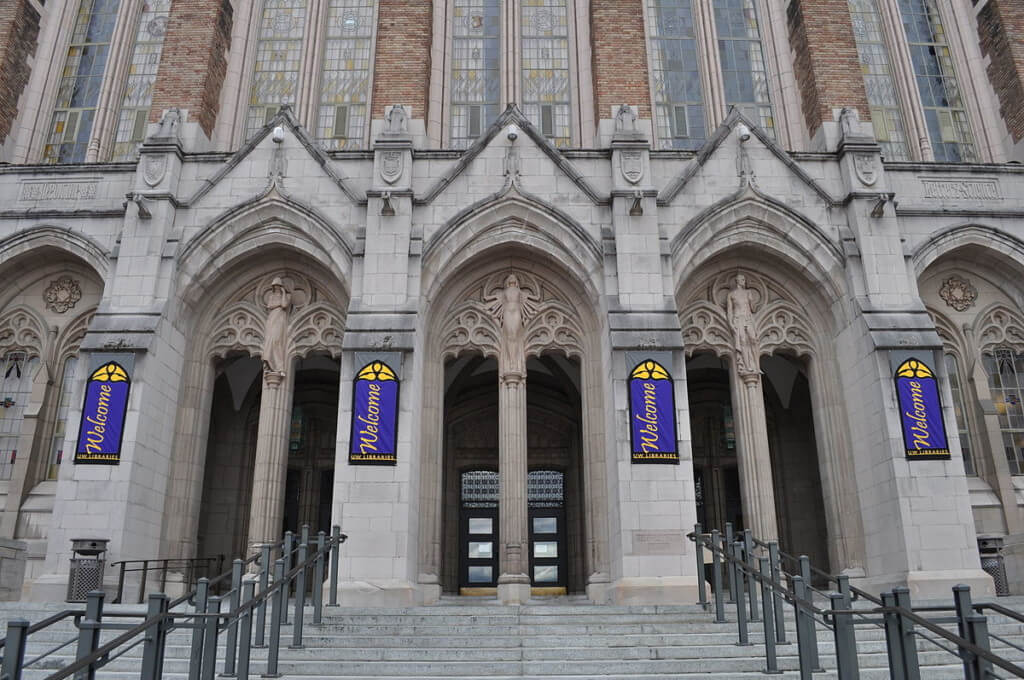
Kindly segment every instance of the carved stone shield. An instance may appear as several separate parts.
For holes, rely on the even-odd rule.
[[[384,151],[382,154],[380,171],[382,179],[389,184],[396,182],[402,175],[404,163],[404,154],[400,151]]]
[[[853,157],[855,173],[858,178],[864,185],[869,186],[873,185],[877,179],[877,172],[875,162],[875,155],[866,153],[856,153]]]
[[[643,159],[642,152],[638,151],[622,151],[620,156],[621,162],[621,171],[624,178],[632,184],[638,183],[643,175]]]
[[[166,174],[167,164],[165,155],[146,155],[143,165],[143,178],[148,186],[153,187],[160,183]]]

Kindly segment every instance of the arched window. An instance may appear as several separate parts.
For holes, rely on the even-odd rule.
[[[39,367],[39,357],[29,357],[23,352],[9,352],[0,359],[0,480],[10,479],[17,456],[22,423],[25,410],[31,396],[34,378]],[[30,453],[25,450],[24,455]]]
[[[689,0],[647,0],[647,20],[657,147],[662,148],[696,149],[704,144],[711,127],[719,123],[714,112],[736,107],[773,137],[776,127],[757,4],[756,0],[714,0],[710,4]],[[721,93],[713,98],[707,92]]]
[[[325,148],[331,150],[363,148],[367,134],[375,15],[375,0],[330,0],[325,3],[307,4],[307,0],[264,0],[260,14],[250,90],[244,125],[245,138],[249,138],[257,132],[286,104],[294,107],[300,119],[316,132],[317,138]],[[303,64],[320,63],[320,74],[311,78],[303,76]],[[319,12],[315,17],[307,16],[310,11]],[[313,31],[323,31],[320,35],[309,35]]]
[[[540,133],[558,147],[570,147],[578,133],[573,126],[572,74],[574,70],[574,15],[571,0],[453,0],[450,29],[451,51],[448,86],[448,143],[455,148],[466,148],[486,130],[507,103],[515,100]],[[502,47],[515,44],[514,50]]]
[[[51,447],[43,479],[52,480],[57,480],[59,466],[65,457],[64,452],[64,447],[68,424],[67,420],[72,396],[73,381],[78,359],[75,355],[65,360],[58,397]]]
[[[1024,353],[1017,353],[1005,348],[998,348],[990,353],[984,353],[982,357],[994,406],[997,413],[1005,453],[1011,473],[1015,475],[1024,475]]]
[[[958,428],[958,435],[963,456],[965,474],[973,476],[977,474],[974,462],[972,442],[967,410],[965,406],[966,401],[962,386],[962,381],[956,356],[950,353],[945,353],[945,360],[947,374],[953,398],[953,405]]]
[[[138,147],[145,138],[152,99],[153,88],[159,66],[169,15],[171,0],[146,0],[138,24],[122,98],[115,136],[112,161],[134,160]]]

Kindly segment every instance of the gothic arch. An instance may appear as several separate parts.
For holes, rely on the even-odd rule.
[[[69,228],[53,225],[37,225],[14,233],[0,240],[0,267],[5,267],[8,262],[26,255],[42,252],[46,249],[57,249],[62,255],[71,259],[84,261],[96,274],[101,281],[107,278],[111,265],[110,254],[105,248],[92,238]]]
[[[973,223],[967,223],[946,228],[935,232],[915,248],[911,257],[916,275],[919,279],[928,268],[941,259],[966,247],[973,247],[987,253],[996,261],[1001,261],[1005,265],[1024,272],[1024,241],[998,227]]]
[[[585,480],[587,571],[593,584],[606,580],[610,569],[608,555],[609,530],[606,491],[611,462],[605,459],[604,429],[607,418],[603,395],[609,392],[601,366],[604,349],[601,316],[594,306],[600,298],[590,293],[594,289],[593,270],[575,267],[576,258],[566,260],[566,252],[547,234],[539,232],[523,239],[521,219],[507,219],[466,240],[472,245],[447,252],[444,259],[435,263],[447,274],[424,286],[429,292],[417,354],[422,364],[423,388],[419,469],[421,506],[419,521],[419,570],[422,587],[440,587],[443,540],[441,533],[443,446],[444,359],[470,350],[490,357],[499,354],[500,327],[495,316],[494,295],[506,276],[513,271],[523,282],[525,302],[525,352],[531,356],[554,351],[580,360],[582,407],[582,456]]]

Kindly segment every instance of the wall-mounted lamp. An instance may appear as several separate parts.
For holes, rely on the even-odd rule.
[[[517,139],[519,132],[518,128],[515,124],[511,124],[507,127],[506,134],[508,140],[513,142]]]
[[[751,134],[750,130],[744,123],[740,123],[736,126],[735,131],[741,143],[750,140]]]
[[[284,140],[284,128],[281,126],[276,126],[272,132],[272,141],[277,144],[281,144]]]
[[[384,192],[382,195],[383,204],[380,213],[381,216],[394,216],[396,213],[391,201],[391,192]]]

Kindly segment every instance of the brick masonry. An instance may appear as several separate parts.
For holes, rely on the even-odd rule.
[[[426,0],[411,2],[407,0],[381,0],[379,7],[373,90],[372,115],[378,118],[383,116],[385,107],[394,104],[411,105],[413,118],[427,118],[431,59],[430,54],[432,37],[433,3]]]
[[[1024,0],[990,0],[978,13],[978,30],[982,54],[990,58],[987,68],[988,76],[1000,103],[1000,112],[1015,143],[1024,137],[1024,97],[1024,42],[1021,38],[1024,34]]]
[[[787,9],[787,19],[791,44],[794,55],[794,70],[799,87],[802,108],[808,128],[809,135],[813,137],[824,121],[832,121],[832,109],[847,106],[857,107],[861,120],[870,121],[870,113],[847,0],[792,0]]]
[[[611,107],[626,103],[637,107],[639,118],[651,118],[651,110],[646,43],[641,0],[592,0],[591,5],[591,34],[596,118],[609,118]]]
[[[220,95],[227,68],[227,55],[231,40],[233,12],[230,0],[175,0],[172,6],[157,79],[154,88],[150,118],[150,122],[157,122],[163,110],[173,107],[188,109],[190,119],[199,122],[206,135],[211,135],[218,115]]]
[[[0,142],[6,139],[17,115],[19,99],[28,81],[31,70],[28,61],[36,49],[39,30],[39,13],[25,0],[5,0],[0,3]]]

